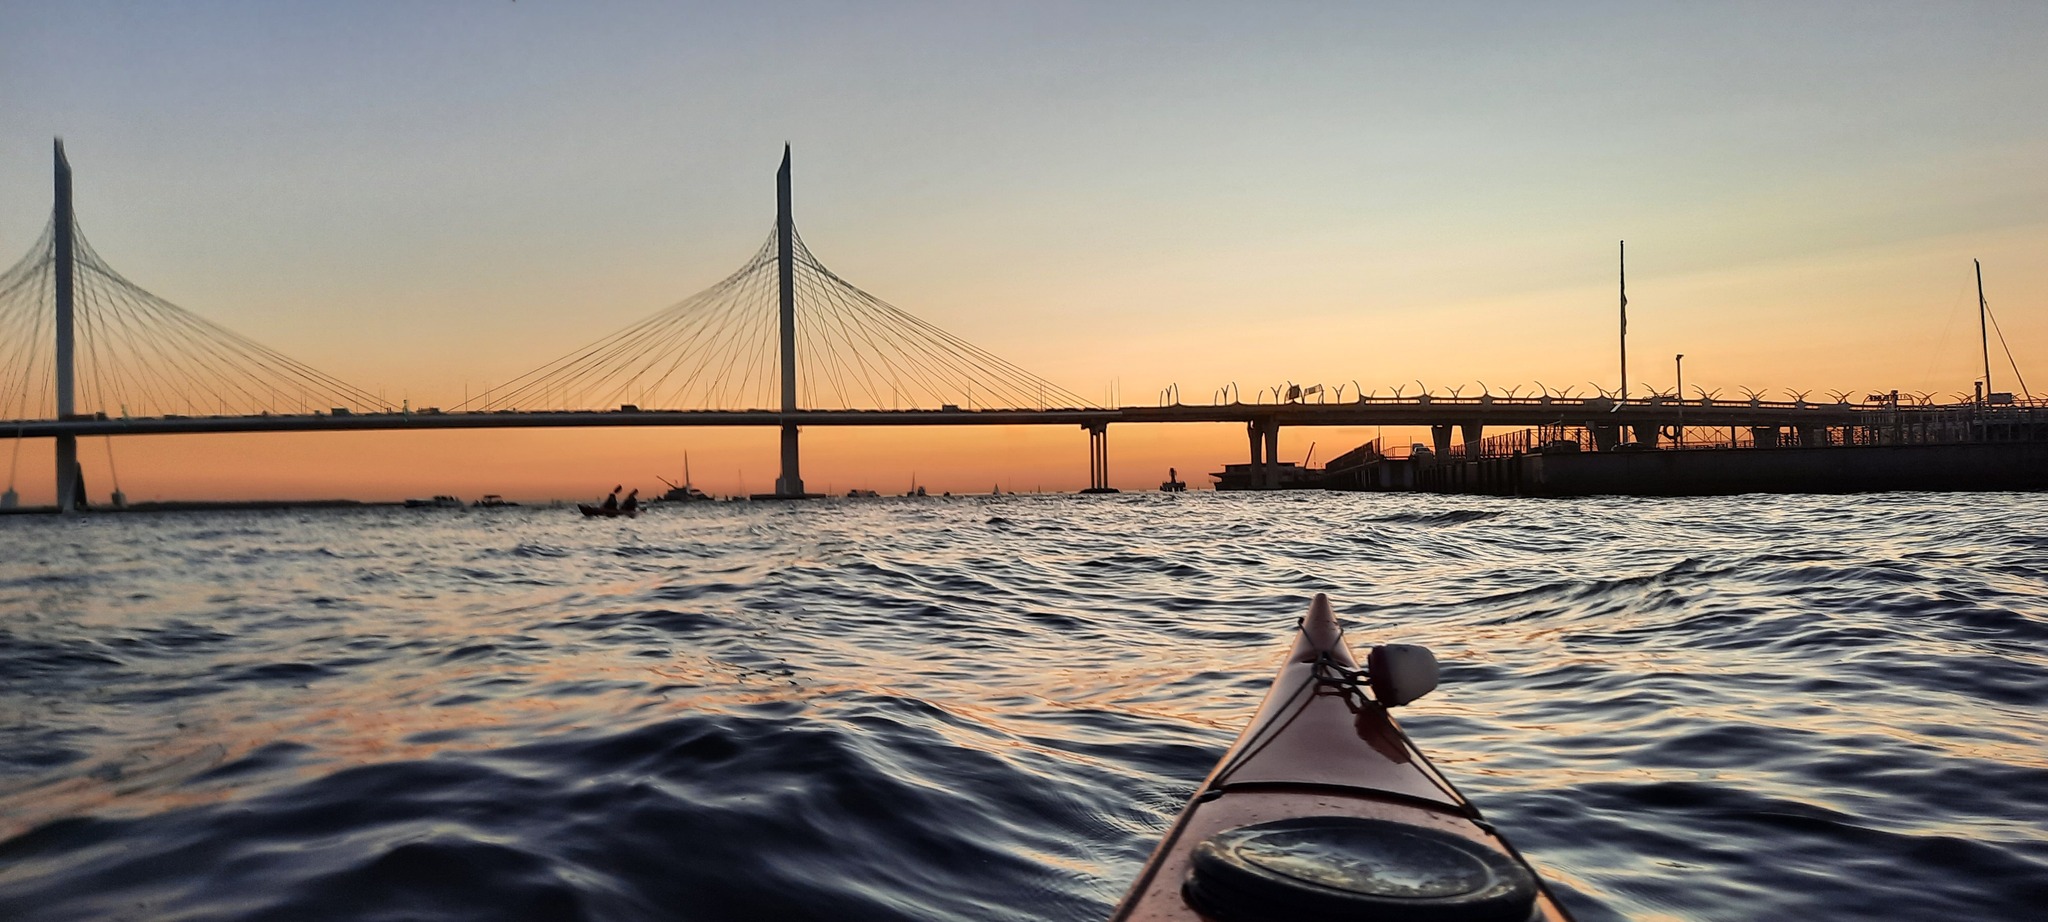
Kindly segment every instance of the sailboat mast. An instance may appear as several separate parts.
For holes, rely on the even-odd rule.
[[[1973,258],[1976,274],[1977,289],[1980,305],[1980,338],[1983,354],[1985,404],[1989,405],[1992,392],[1991,368],[1988,355],[1988,326],[1987,322],[1988,308],[1983,292],[1981,262]]]

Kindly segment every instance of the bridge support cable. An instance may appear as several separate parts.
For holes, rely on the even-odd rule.
[[[9,419],[54,418],[53,361],[43,351],[51,341],[55,309],[42,309],[55,304],[54,271],[47,271],[54,261],[54,217],[29,254],[0,276],[0,344],[0,386],[6,387],[0,397],[0,413]],[[29,310],[8,310],[9,305],[33,305]]]
[[[153,295],[113,270],[74,228],[75,412],[124,416],[284,414],[340,408],[363,412],[391,409],[372,394]],[[0,351],[0,381],[13,385],[4,406],[16,419],[55,418],[61,411],[59,393],[34,394],[38,382],[58,379],[59,361],[45,346],[57,272],[54,245],[45,241],[0,279],[0,332],[19,347]]]
[[[1091,402],[854,286],[824,266],[791,228],[790,290],[794,303],[795,391],[785,400],[781,359],[779,234],[773,234],[737,271],[704,291],[472,398],[463,408],[480,411],[531,409],[542,404],[607,411],[628,404],[651,410],[890,410],[1094,408]]]
[[[123,277],[98,254],[60,206],[30,252],[0,276],[0,419],[33,420],[72,415],[118,417],[267,415],[323,411],[338,407],[357,413],[391,409],[376,396],[175,305]],[[69,293],[70,324],[60,322],[59,308]],[[59,352],[58,341],[67,340],[68,363]]]

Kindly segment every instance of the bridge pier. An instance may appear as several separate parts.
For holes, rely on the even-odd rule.
[[[1278,462],[1279,446],[1279,423],[1275,420],[1269,420],[1265,424],[1263,433],[1265,444],[1263,475],[1261,487],[1268,490],[1279,488]]]
[[[56,496],[58,511],[69,512],[85,507],[82,471],[77,458],[77,440],[75,436],[58,436],[56,440]]]
[[[1660,426],[1655,423],[1639,423],[1632,426],[1635,443],[1645,448],[1657,448],[1660,434]]]
[[[1432,446],[1438,462],[1442,462],[1448,458],[1452,446],[1453,426],[1449,424],[1436,424],[1431,426]]]
[[[1090,494],[1115,493],[1119,491],[1109,485],[1107,439],[1107,422],[1102,422],[1083,423],[1083,428],[1088,431],[1090,444],[1090,486],[1082,492]]]
[[[1752,426],[1751,431],[1753,447],[1762,448],[1774,448],[1779,446],[1779,428],[1775,426]]]
[[[1252,489],[1263,489],[1264,467],[1263,455],[1264,443],[1261,426],[1257,421],[1246,421],[1246,428],[1249,445],[1249,469]]]
[[[1461,425],[1462,439],[1465,451],[1465,460],[1470,461],[1479,460],[1482,449],[1483,431],[1484,427],[1483,423],[1467,423]]]
[[[798,426],[791,424],[785,424],[780,427],[780,455],[781,473],[776,482],[776,496],[786,498],[807,498],[800,473]]]
[[[1276,419],[1248,420],[1246,426],[1249,445],[1249,465],[1251,489],[1258,490],[1274,489],[1278,484],[1277,465],[1279,425]]]
[[[1588,425],[1593,436],[1595,450],[1603,452],[1616,450],[1620,446],[1621,427],[1617,425]]]

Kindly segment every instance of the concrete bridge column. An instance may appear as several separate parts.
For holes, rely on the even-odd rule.
[[[1432,446],[1436,455],[1436,459],[1440,462],[1448,458],[1452,444],[1453,426],[1449,424],[1436,424],[1431,426]]]
[[[1751,426],[1751,432],[1754,447],[1763,448],[1774,448],[1779,446],[1779,428],[1775,426]]]
[[[1795,430],[1798,443],[1803,447],[1821,447],[1827,443],[1827,433],[1825,428],[1813,426],[1797,426]]]
[[[77,459],[77,440],[75,436],[59,436],[56,440],[57,506],[60,512],[69,512],[85,507],[84,487],[81,467]]]
[[[1620,444],[1621,426],[1611,425],[1592,425],[1588,427],[1593,436],[1595,450],[1604,452],[1616,450]]]
[[[1632,428],[1635,442],[1647,448],[1656,448],[1658,444],[1660,426],[1654,423],[1647,424],[1634,424]]]
[[[1465,461],[1475,461],[1479,459],[1481,454],[1484,427],[1482,423],[1467,423],[1461,425],[1463,442],[1465,450]]]
[[[1270,421],[1266,424],[1264,433],[1265,447],[1265,468],[1262,489],[1273,489],[1279,486],[1278,479],[1279,425],[1277,421]]]
[[[1261,424],[1255,421],[1247,421],[1246,426],[1249,445],[1249,476],[1252,489],[1262,489],[1264,485],[1264,442]]]
[[[1098,422],[1083,424],[1090,436],[1090,485],[1087,492],[1103,493],[1113,492],[1108,483],[1108,458],[1106,437],[1107,423]]]
[[[806,497],[800,473],[798,426],[791,424],[785,424],[780,427],[780,443],[781,471],[776,483],[776,495],[782,497]]]

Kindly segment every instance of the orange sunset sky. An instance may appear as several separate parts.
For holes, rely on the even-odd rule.
[[[1616,384],[1615,241],[1629,241],[1630,388],[1671,388],[1674,353],[1685,353],[1686,389],[1968,393],[1981,372],[1973,257],[2021,375],[2048,353],[2048,41],[2048,8],[2038,4],[1017,4],[785,4],[708,9],[685,4],[79,4],[0,7],[0,253],[27,253],[50,214],[50,138],[67,142],[81,227],[107,262],[153,293],[395,403],[449,407],[713,284],[744,262],[774,224],[774,172],[784,141],[794,145],[796,223],[813,253],[843,278],[1096,403],[1153,404],[1170,384],[1191,404],[1285,382],[1433,390]],[[776,434],[766,429],[461,432],[116,438],[80,445],[95,501],[117,480],[131,500],[507,494],[520,500],[592,497],[620,481],[653,492],[684,469],[714,494],[773,488]],[[811,490],[1070,490],[1087,485],[1087,437],[1077,427],[805,431],[804,477]],[[1155,487],[1171,465],[1194,484],[1247,451],[1241,426],[1112,427],[1111,481],[1125,489]],[[5,445],[23,503],[51,501],[51,444]],[[1376,435],[1372,430],[1282,430],[1282,457],[1326,459]],[[1994,340],[1997,389],[2022,390]]]

